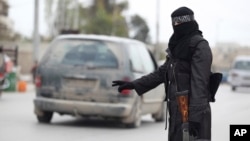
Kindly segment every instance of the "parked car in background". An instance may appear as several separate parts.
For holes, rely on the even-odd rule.
[[[232,67],[229,73],[228,81],[231,85],[232,90],[234,91],[238,88],[236,87],[250,87],[250,56],[237,56],[232,65]]]
[[[165,96],[162,84],[141,97],[137,95],[135,91],[125,90],[120,93],[117,92],[117,88],[112,87],[112,80],[120,80],[131,81],[144,75],[154,71],[157,67],[156,61],[144,43],[135,40],[123,38],[97,35],[61,35],[53,41],[37,66],[37,72],[35,80],[36,88],[36,98],[34,99],[35,113],[39,122],[48,124],[51,120],[54,112],[58,113],[62,115],[66,114],[75,116],[90,117],[100,117],[106,119],[110,119],[119,121],[128,127],[139,127],[141,123],[141,116],[147,114],[151,114],[155,121],[165,121],[165,115],[164,100]]]

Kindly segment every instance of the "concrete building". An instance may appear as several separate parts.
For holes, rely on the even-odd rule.
[[[13,24],[13,23],[8,17],[8,12],[9,8],[8,1],[6,0],[0,0],[0,40],[10,39],[14,37]]]

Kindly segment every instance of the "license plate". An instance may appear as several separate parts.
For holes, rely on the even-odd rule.
[[[94,88],[97,82],[97,80],[91,79],[65,79],[65,80],[64,82],[66,87],[77,88]]]

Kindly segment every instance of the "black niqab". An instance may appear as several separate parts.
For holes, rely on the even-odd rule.
[[[190,48],[189,46],[191,37],[192,37],[197,34],[203,35],[202,34],[202,33],[199,29],[199,27],[196,21],[190,21],[192,22],[188,22],[180,24],[175,26],[173,24],[173,28],[174,32],[169,41],[169,49],[172,56],[173,57],[178,59],[187,60],[191,59],[191,55]]]

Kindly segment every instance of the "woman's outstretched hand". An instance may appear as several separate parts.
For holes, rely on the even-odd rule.
[[[126,89],[134,89],[134,86],[132,82],[121,81],[119,80],[114,80],[116,81],[112,81],[112,86],[118,86],[118,91],[120,92]]]

